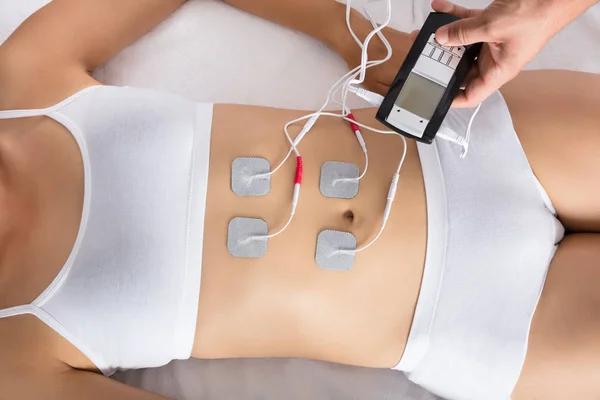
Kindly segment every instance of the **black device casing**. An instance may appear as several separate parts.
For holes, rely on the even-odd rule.
[[[431,145],[460,87],[479,54],[482,45],[481,43],[465,46],[465,51],[450,81],[442,98],[421,138],[412,135],[393,126],[386,121],[403,87],[405,82],[415,65],[430,37],[439,27],[460,20],[456,17],[448,14],[435,12],[430,13],[414,43],[404,61],[376,115],[376,119],[393,130],[405,136]]]

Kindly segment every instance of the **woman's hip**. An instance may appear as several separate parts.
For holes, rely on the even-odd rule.
[[[530,324],[543,286],[550,262],[565,231],[553,214],[553,209],[532,171],[514,131],[508,110],[501,96],[497,94],[485,102],[474,124],[470,151],[466,158],[460,158],[461,149],[450,143],[438,140],[433,146],[419,146],[427,199],[428,227],[427,256],[421,289],[406,350],[397,368],[406,372],[410,379],[446,398],[468,399],[473,398],[504,399],[509,397],[518,378],[525,357]],[[461,131],[469,121],[471,110],[459,110],[450,113],[446,122],[454,131]]]

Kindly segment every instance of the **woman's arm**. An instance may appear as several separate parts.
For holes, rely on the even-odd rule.
[[[325,43],[342,57],[351,69],[359,65],[361,57],[361,50],[350,34],[346,22],[346,6],[339,3],[334,0],[223,0],[225,2],[255,15],[287,27],[304,33]],[[409,35],[386,27],[383,32],[393,48],[393,56],[389,61],[382,65],[369,69],[366,76],[365,86],[369,89],[385,95],[398,71],[413,42]],[[358,12],[352,9],[350,21],[352,28],[359,39],[363,41],[373,29],[371,23]],[[371,42],[368,51],[370,60],[382,59],[387,55],[387,51],[383,43],[376,35]]]
[[[345,20],[345,6],[333,0],[224,0],[224,2],[260,17],[301,32],[313,37],[327,44],[339,53],[353,41],[348,32]],[[358,16],[353,12],[353,23]]]
[[[0,48],[0,107],[9,108],[32,107],[31,98],[41,103],[51,104],[92,83],[89,72],[109,59],[122,49],[151,29],[183,4],[186,0],[54,0],[27,19]]]

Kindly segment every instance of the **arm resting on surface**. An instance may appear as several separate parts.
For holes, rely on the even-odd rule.
[[[7,40],[0,48],[0,108],[34,108],[47,106],[61,100],[79,89],[94,83],[88,73],[104,63],[128,45],[136,40],[166,18],[183,4],[186,0],[54,0],[27,19]]]
[[[349,36],[346,26],[345,17],[345,6],[333,0],[222,0],[226,3],[245,11],[278,24],[304,33],[327,44],[338,52],[341,46],[345,46]]]

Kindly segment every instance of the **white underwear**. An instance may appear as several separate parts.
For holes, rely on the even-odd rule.
[[[410,380],[448,400],[504,400],[509,399],[520,374],[525,358],[531,321],[542,290],[551,260],[565,231],[555,216],[555,211],[547,195],[533,173],[515,132],[509,111],[500,93],[496,92],[483,105],[473,124],[469,154],[464,160],[460,158],[461,148],[455,144],[437,139],[433,145],[419,144],[418,148],[423,170],[427,201],[428,233],[425,269],[414,318],[405,352],[396,369],[404,371]],[[473,110],[451,110],[444,124],[457,132],[464,132]]]

